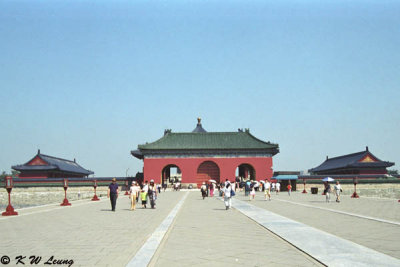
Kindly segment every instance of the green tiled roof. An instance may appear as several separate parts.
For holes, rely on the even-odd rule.
[[[179,150],[202,149],[274,149],[278,154],[278,145],[259,140],[248,132],[212,132],[190,133],[175,133],[169,132],[158,140],[154,142],[138,146],[138,150]]]

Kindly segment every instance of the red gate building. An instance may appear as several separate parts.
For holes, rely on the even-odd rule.
[[[182,184],[197,184],[198,187],[205,181],[212,179],[218,182],[225,181],[226,178],[232,181],[238,176],[248,179],[256,180],[265,179],[270,179],[273,174],[273,164],[272,157],[279,152],[279,145],[263,141],[253,136],[248,129],[242,130],[240,129],[236,132],[207,132],[203,128],[199,117],[197,127],[191,132],[183,132],[177,133],[165,129],[164,136],[154,142],[138,145],[138,149],[130,152],[135,157],[143,160],[144,164],[143,172],[145,180],[153,179],[158,183],[166,183],[170,176],[170,168],[175,167],[181,175]]]

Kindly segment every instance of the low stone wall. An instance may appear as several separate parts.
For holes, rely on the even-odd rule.
[[[31,187],[29,188],[13,188],[11,194],[11,203],[14,208],[18,208],[41,205],[53,203],[62,203],[65,196],[63,187]],[[94,187],[69,187],[67,191],[67,199],[70,200],[87,199],[91,199],[94,195]],[[8,204],[8,194],[5,188],[0,188],[0,209],[3,211]],[[98,197],[107,196],[107,186],[97,187],[96,193]]]
[[[62,202],[64,198],[64,189],[61,187],[32,187],[28,188],[13,188],[12,193],[11,200],[13,207],[17,209],[25,207],[41,205],[54,203],[55,204]],[[385,198],[400,199],[400,184],[357,184],[357,193],[362,197],[372,197]],[[94,192],[93,187],[70,187],[67,191],[67,196],[68,200],[89,199],[93,198]],[[0,210],[3,211],[8,204],[8,196],[7,192],[4,188],[0,188]],[[350,184],[342,184],[343,195],[351,195],[354,191],[354,185]],[[317,187],[320,195],[323,191],[323,184],[306,184],[306,189],[308,193],[311,193],[311,187]],[[101,186],[97,188],[97,197],[103,197],[107,196],[107,186]],[[297,192],[303,192],[303,184],[297,184]],[[122,193],[124,193],[125,188],[122,188]]]
[[[357,184],[357,193],[360,197],[364,196],[368,197],[387,198],[400,199],[400,184]],[[354,184],[341,184],[342,190],[343,190],[342,195],[352,195],[354,191]],[[306,191],[311,193],[311,187],[318,187],[318,194],[322,194],[324,188],[323,184],[306,184]],[[297,191],[302,192],[304,187],[302,184],[297,184]],[[334,184],[330,184],[333,191]]]

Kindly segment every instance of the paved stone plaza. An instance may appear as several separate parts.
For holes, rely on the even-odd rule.
[[[393,199],[382,199],[368,198],[352,199],[348,196],[342,196],[342,203],[331,202],[326,204],[324,196],[295,192],[290,196],[285,192],[272,196],[272,201],[264,201],[264,194],[258,193],[255,200],[250,201],[240,193],[234,198],[232,210],[225,210],[224,203],[217,197],[202,199],[198,191],[186,191],[174,192],[168,191],[159,195],[156,209],[142,209],[139,204],[137,211],[129,211],[129,197],[121,195],[117,203],[117,212],[111,212],[108,198],[95,202],[88,200],[73,201],[71,207],[61,207],[55,204],[17,210],[20,215],[12,217],[0,217],[1,236],[0,257],[6,261],[5,255],[10,258],[10,266],[23,266],[17,263],[16,257],[22,256],[26,266],[30,265],[30,256],[42,257],[38,265],[42,265],[53,256],[53,260],[73,261],[73,266],[221,266],[229,265],[238,266],[376,266],[375,260],[382,266],[400,266],[400,203]]]

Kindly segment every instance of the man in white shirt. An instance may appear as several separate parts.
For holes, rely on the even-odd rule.
[[[334,188],[336,196],[336,202],[340,202],[340,198],[341,190],[342,192],[341,186],[339,181],[336,181],[336,185],[334,185]]]

